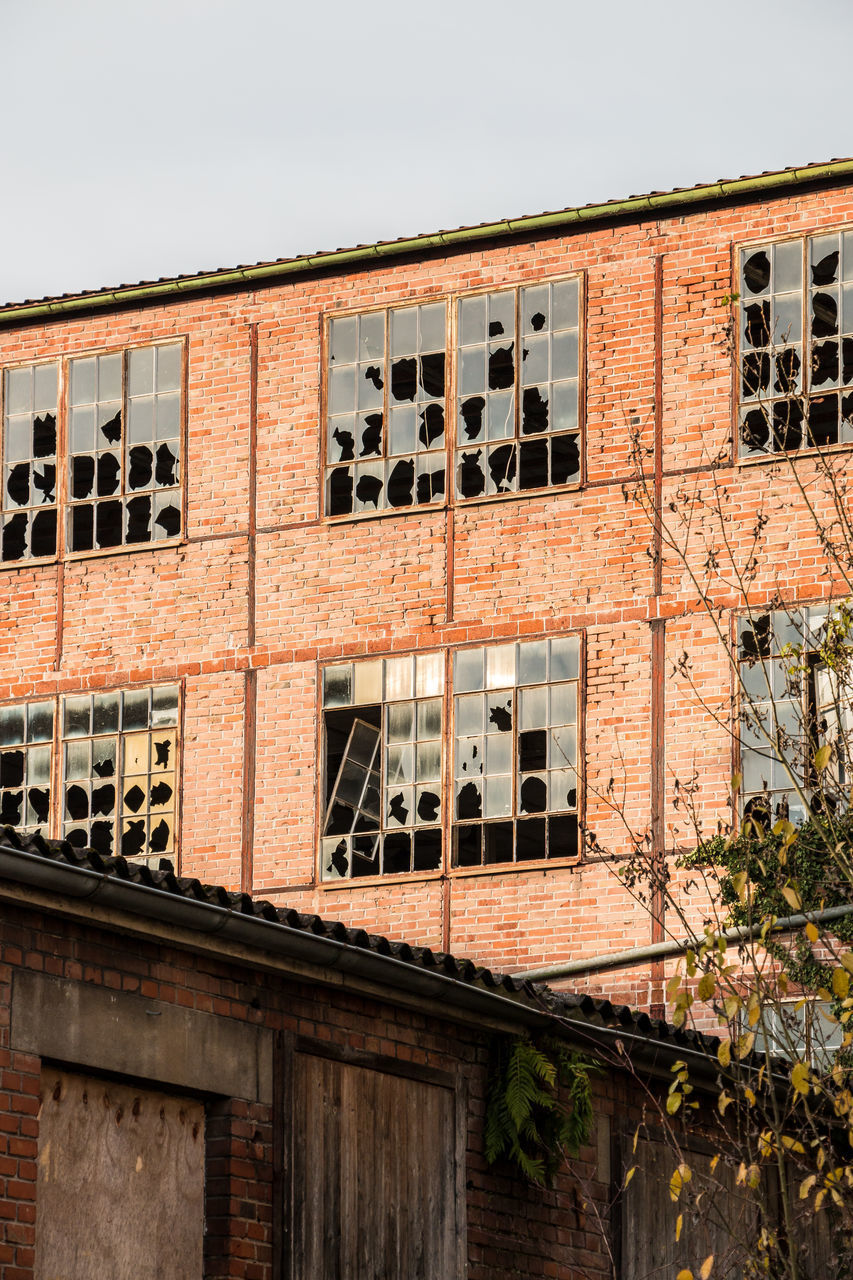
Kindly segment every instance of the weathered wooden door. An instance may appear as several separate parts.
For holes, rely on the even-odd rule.
[[[293,1081],[292,1211],[291,1280],[454,1280],[464,1274],[464,1183],[460,1183],[465,1151],[457,1151],[456,1095],[452,1087],[303,1052],[295,1054]]]
[[[201,1280],[203,1270],[204,1164],[204,1112],[201,1103],[106,1080],[47,1069],[42,1072],[42,1100],[39,1122],[35,1280],[179,1280]]]
[[[670,1193],[670,1180],[680,1161],[665,1142],[641,1139],[629,1162],[637,1168],[621,1200],[622,1227],[620,1280],[670,1280],[683,1268],[690,1268],[696,1276],[707,1256],[714,1254],[714,1280],[740,1280],[745,1253],[753,1246],[757,1231],[757,1215],[754,1201],[735,1185],[735,1170],[721,1161],[711,1174],[711,1152],[693,1151],[682,1153],[691,1170],[691,1179],[676,1203]],[[679,1213],[682,1217],[680,1239],[676,1242],[676,1226]]]

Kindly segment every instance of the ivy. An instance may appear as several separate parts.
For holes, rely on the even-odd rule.
[[[757,820],[745,820],[739,833],[729,837],[715,836],[681,859],[684,867],[714,866],[720,870],[720,892],[734,924],[744,926],[773,917],[782,918],[792,915],[791,900],[784,891],[794,885],[804,913],[850,903],[850,883],[839,866],[840,855],[846,858],[853,845],[853,813],[836,817],[815,815],[794,831],[788,823],[780,822],[768,830]],[[810,991],[829,984],[832,970],[818,960],[806,936],[798,933],[790,949],[768,939],[767,950],[785,964],[788,975],[795,982]],[[844,942],[853,942],[853,916],[832,921],[831,932]],[[743,892],[744,882],[751,886],[748,898]]]
[[[593,1120],[592,1100],[589,1073],[596,1069],[593,1063],[571,1050],[557,1037],[496,1037],[493,1043],[488,1086],[485,1131],[485,1155],[490,1165],[503,1158],[513,1163],[527,1179],[540,1186],[551,1186],[555,1175],[568,1156],[575,1156],[589,1138]],[[558,1094],[560,1086],[568,1093],[568,1105],[563,1104]]]

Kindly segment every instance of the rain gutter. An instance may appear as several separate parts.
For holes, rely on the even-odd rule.
[[[358,267],[387,258],[465,246],[483,240],[552,230],[557,231],[588,223],[654,216],[705,202],[731,200],[754,194],[758,195],[800,185],[830,181],[853,175],[853,158],[808,167],[791,169],[728,181],[723,180],[683,190],[655,193],[533,216],[526,216],[410,238],[303,256],[282,261],[69,296],[26,304],[12,304],[0,308],[0,325],[5,326],[24,321],[189,295],[212,289],[221,290],[272,282],[313,271]]]
[[[553,1026],[553,1017],[544,1009],[495,991],[489,991],[444,974],[426,970],[401,960],[284,924],[118,878],[113,875],[71,865],[31,852],[0,843],[0,878],[73,899],[82,900],[246,946],[284,958],[329,969],[484,1016],[501,1016],[531,1027]]]

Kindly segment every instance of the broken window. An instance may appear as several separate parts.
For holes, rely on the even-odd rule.
[[[105,856],[120,854],[127,857],[174,856],[177,801],[177,738],[179,687],[171,685],[145,689],[65,696],[62,700],[63,783],[61,824],[62,836],[74,845],[92,847]]]
[[[578,852],[578,717],[579,639],[573,636],[458,650],[454,666],[455,739],[454,766],[454,864],[461,867],[575,856]]]
[[[832,626],[830,610],[825,606],[768,612],[739,620],[739,670],[741,685],[739,738],[742,781],[741,793],[744,817],[752,816],[765,825],[782,818],[798,824],[806,819],[808,805],[814,810],[842,804],[849,779],[850,730],[853,726],[853,704],[849,673],[828,666],[827,628]],[[814,752],[824,744],[832,747],[831,762],[818,779],[813,766]]]
[[[442,794],[441,781],[444,666],[442,655],[436,653],[342,664],[326,668],[323,674],[323,705],[326,789],[321,834],[321,877],[327,880],[440,869],[442,856]]]
[[[581,473],[579,425],[579,360],[580,288],[578,278],[459,299],[458,308],[456,468],[456,494],[463,499],[580,483]]]
[[[853,231],[815,235],[801,239],[761,245],[742,250],[740,279],[739,456],[744,458],[853,441]]]
[[[11,826],[31,834],[48,835],[51,803],[51,767],[54,720],[54,705],[51,700],[0,707],[0,824]]]
[[[176,538],[181,532],[182,344],[172,343],[98,355],[76,357],[67,361],[68,398],[67,421],[60,422],[58,389],[60,365],[56,362],[6,369],[2,381],[2,563],[56,556],[60,549],[58,513],[61,505],[66,509],[65,551],[85,552]],[[56,442],[63,431],[67,437],[66,464],[60,468]]]
[[[5,370],[3,381],[2,485],[2,561],[9,563],[57,555],[57,403],[58,365],[52,362]]]
[[[329,323],[326,430],[326,513],[331,516],[407,508],[443,500],[445,493],[445,384],[446,308],[443,302],[334,318]]]
[[[69,362],[69,551],[78,552],[175,538],[181,533],[180,466],[182,349],[179,344],[132,349],[126,352],[76,358]]]

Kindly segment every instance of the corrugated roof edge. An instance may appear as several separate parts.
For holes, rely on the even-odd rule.
[[[690,204],[737,199],[752,194],[810,183],[834,182],[853,174],[853,157],[738,178],[604,202],[422,235],[228,269],[222,268],[200,273],[0,306],[0,326],[129,304],[152,302],[175,295],[262,284],[290,275],[361,264],[380,258],[454,247],[482,239],[526,234],[578,224],[634,216],[641,218]]]
[[[104,858],[95,851],[35,836],[24,838],[12,827],[0,827],[0,878],[50,890],[73,899],[101,899],[112,906],[208,934],[227,933],[233,940],[264,949],[282,934],[304,961],[359,973],[376,982],[426,995],[464,988],[483,1005],[499,1003],[504,1014],[531,1028],[555,1027],[554,1018],[570,1023],[589,1045],[618,1050],[616,1041],[666,1057],[689,1055],[711,1075],[716,1074],[716,1039],[688,1029],[677,1029],[666,1022],[598,998],[550,989],[432,949],[401,943],[310,914],[304,914],[215,885],[161,871],[117,857]],[[197,908],[188,915],[181,907]]]

